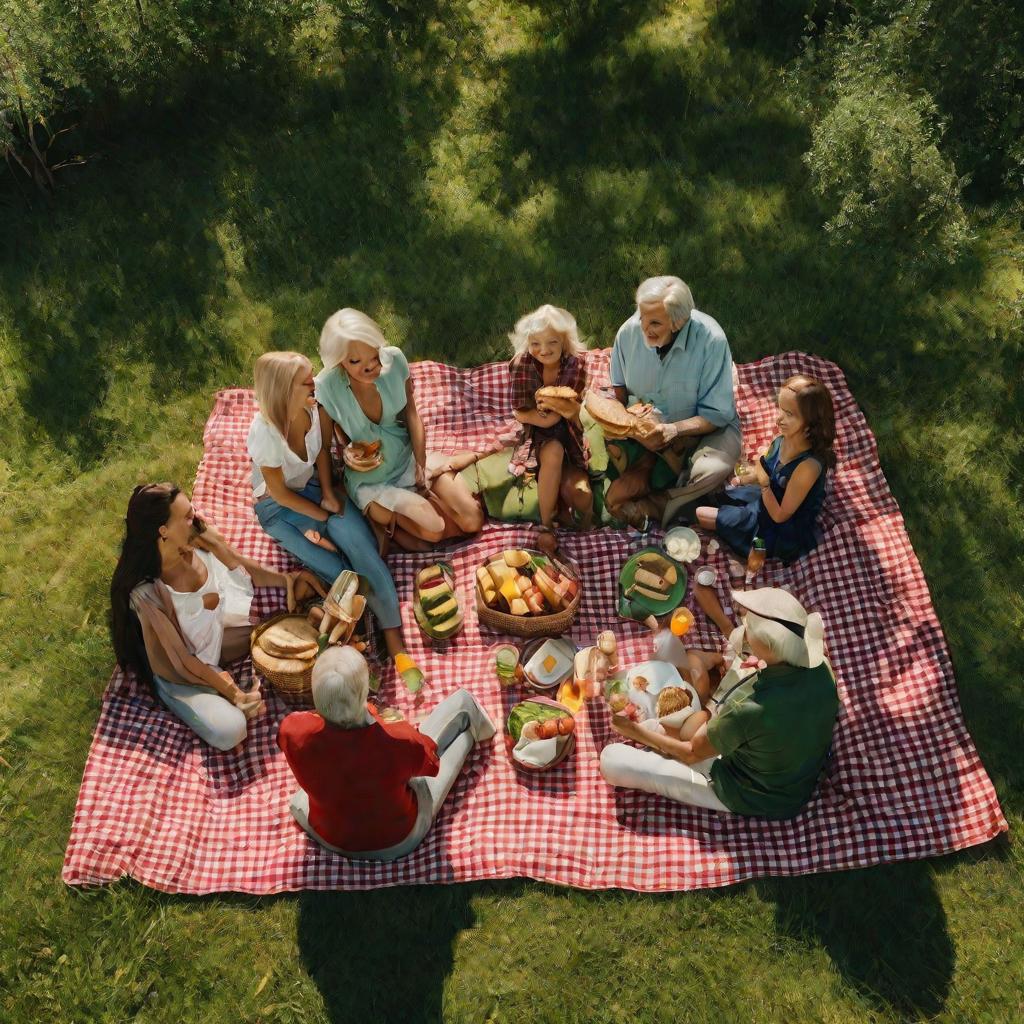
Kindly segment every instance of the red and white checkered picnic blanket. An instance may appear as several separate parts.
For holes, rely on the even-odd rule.
[[[615,887],[654,892],[718,886],[764,875],[796,875],[930,856],[982,843],[1007,828],[996,795],[963,722],[946,644],[901,515],[879,466],[874,439],[837,366],[792,352],[739,367],[738,400],[747,451],[759,450],[773,435],[773,401],[778,384],[797,370],[815,374],[830,386],[837,408],[839,464],[822,518],[826,537],[815,553],[787,569],[768,563],[762,585],[787,585],[806,606],[822,611],[842,703],[828,775],[806,810],[790,822],[768,821],[692,809],[651,794],[612,789],[598,773],[598,753],[612,737],[604,705],[581,712],[576,753],[558,769],[538,776],[514,770],[499,739],[474,751],[426,840],[411,856],[390,864],[352,862],[318,847],[292,822],[286,802],[295,785],[274,738],[288,706],[274,694],[240,750],[222,754],[205,745],[138,685],[118,672],[109,683],[83,779],[62,875],[68,885],[107,883],[125,874],[159,890],[196,894],[227,890],[258,894],[301,889],[355,889],[521,876],[588,889]],[[489,648],[501,638],[481,633],[472,608],[474,571],[489,551],[528,542],[529,527],[491,523],[472,543],[454,543],[444,552],[456,569],[468,623],[462,634],[437,649],[422,644],[406,599],[403,609],[406,635],[430,680],[421,711],[386,672],[385,694],[415,720],[458,685],[471,690],[498,723],[517,697],[499,689]],[[221,391],[207,425],[193,501],[243,552],[282,568],[287,561],[253,518],[245,437],[255,407],[251,391]],[[431,448],[453,450],[489,443],[509,426],[508,377],[503,363],[465,371],[426,361],[412,368]],[[585,595],[572,637],[586,643],[602,628],[615,628],[625,662],[646,660],[651,641],[641,627],[615,617],[618,568],[637,543],[626,532],[606,529],[564,538],[564,550],[583,567]],[[431,557],[399,554],[389,559],[401,597],[408,598],[415,572]],[[699,646],[719,648],[721,641],[697,611]],[[589,354],[592,379],[607,379],[608,352]],[[262,611],[281,601],[277,591],[260,591]],[[709,559],[728,580],[725,558],[720,551]]]

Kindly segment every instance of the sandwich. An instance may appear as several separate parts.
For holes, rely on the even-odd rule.
[[[383,460],[380,451],[381,445],[380,441],[369,442],[353,441],[345,447],[344,456],[346,465],[355,470],[366,472],[377,468],[381,465]]]
[[[580,399],[578,394],[573,388],[566,386],[545,386],[538,389],[535,393],[535,398],[539,404],[542,401],[548,407],[562,416],[571,418],[578,415]]]
[[[630,438],[643,439],[649,436],[657,425],[657,416],[652,406],[639,404],[627,408],[613,398],[609,398],[594,391],[588,391],[585,400],[587,411],[601,427],[606,437],[616,439]]]

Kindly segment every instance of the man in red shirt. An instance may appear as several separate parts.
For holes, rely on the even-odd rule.
[[[351,647],[333,647],[318,658],[311,677],[315,712],[293,712],[282,721],[277,740],[300,787],[290,802],[292,814],[307,833],[324,846],[358,858],[391,860],[409,853],[421,842],[475,742],[493,738],[495,727],[475,699],[465,689],[456,691],[438,705],[418,729],[408,722],[384,722],[367,702],[369,675],[365,659]]]

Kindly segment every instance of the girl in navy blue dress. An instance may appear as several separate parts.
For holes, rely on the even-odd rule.
[[[761,462],[734,480],[737,485],[726,488],[720,507],[701,507],[695,512],[700,526],[715,531],[738,556],[747,557],[755,537],[764,539],[767,556],[777,558],[788,564],[815,548],[818,540],[817,520],[825,495],[826,474],[837,463],[833,448],[835,432],[832,396],[824,384],[811,376],[797,375],[786,380],[779,391],[777,424],[780,434],[771,443]]]

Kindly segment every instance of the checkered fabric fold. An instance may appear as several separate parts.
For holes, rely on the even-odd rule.
[[[293,823],[286,804],[295,784],[274,739],[289,705],[272,693],[242,748],[224,754],[206,746],[132,679],[116,672],[107,688],[81,786],[63,870],[66,884],[102,884],[126,875],[161,891],[200,894],[224,890],[258,894],[305,889],[356,889],[522,876],[587,889],[615,887],[652,892],[719,886],[765,875],[797,875],[931,856],[985,842],[1007,828],[994,790],[964,724],[945,640],[901,515],[879,466],[875,441],[838,367],[812,356],[791,352],[739,367],[737,392],[746,452],[757,452],[773,437],[774,397],[780,382],[795,372],[812,373],[828,383],[836,403],[839,464],[823,514],[824,540],[810,556],[788,568],[769,562],[761,585],[786,585],[807,606],[822,612],[842,704],[827,775],[808,807],[792,821],[776,822],[691,809],[650,794],[611,789],[597,771],[600,751],[613,737],[604,705],[581,712],[576,753],[557,770],[530,776],[513,769],[500,738],[474,751],[427,838],[413,854],[393,864],[351,862],[317,846]],[[498,688],[490,648],[502,638],[480,630],[473,609],[473,573],[489,551],[530,542],[529,527],[492,523],[472,542],[447,545],[467,615],[466,630],[444,646],[422,643],[408,602],[415,573],[431,556],[398,554],[389,559],[403,603],[406,636],[429,681],[419,710],[387,670],[384,695],[415,721],[458,685],[470,689],[496,721],[504,721],[516,696]],[[260,529],[253,515],[245,437],[256,406],[250,390],[221,391],[207,425],[193,502],[243,552],[282,569],[289,560]],[[431,449],[451,451],[483,445],[511,432],[508,369],[503,363],[467,370],[422,361],[412,370]],[[565,537],[562,549],[581,566],[586,592],[571,637],[585,644],[602,628],[615,628],[626,663],[647,658],[651,640],[640,626],[616,618],[616,577],[623,560],[638,546],[636,535],[604,529]],[[588,374],[595,383],[607,382],[608,352],[589,353]],[[698,612],[695,645],[718,648],[722,642]],[[258,609],[267,613],[281,603],[280,591],[259,590]],[[720,551],[707,559],[728,580],[726,559]],[[247,660],[239,678],[246,684],[251,671]]]

